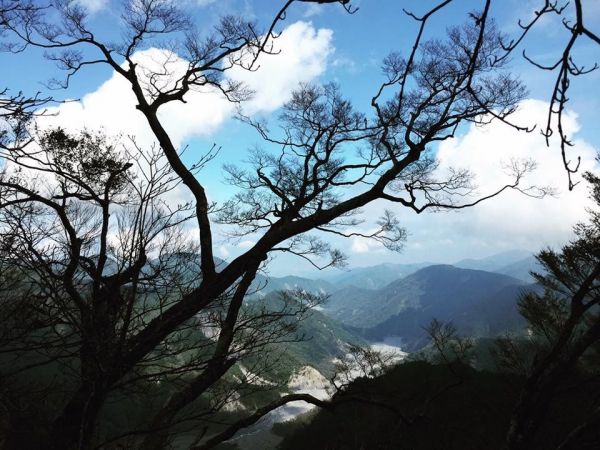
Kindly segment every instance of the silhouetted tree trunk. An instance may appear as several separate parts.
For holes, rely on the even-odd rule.
[[[579,224],[575,228],[577,239],[564,246],[560,252],[545,250],[538,255],[538,259],[547,274],[534,274],[537,280],[545,289],[543,296],[532,291],[522,297],[519,304],[521,312],[527,320],[532,333],[532,342],[537,348],[526,376],[526,380],[512,415],[507,440],[509,450],[520,450],[533,448],[539,429],[544,422],[558,389],[574,374],[581,370],[597,373],[598,367],[587,367],[583,358],[600,345],[600,318],[598,311],[600,300],[600,212],[590,211],[591,221]],[[588,172],[584,177],[591,183],[593,200],[600,206],[600,178]],[[503,361],[512,361],[519,357],[511,354],[510,346],[503,346],[501,340],[500,355]]]

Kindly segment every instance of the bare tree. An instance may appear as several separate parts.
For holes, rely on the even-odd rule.
[[[579,183],[573,180],[573,175],[578,173],[581,161],[579,156],[574,162],[569,155],[569,150],[574,144],[564,128],[563,118],[569,102],[569,89],[576,78],[590,74],[599,68],[597,61],[583,60],[578,55],[578,48],[588,43],[600,45],[600,34],[589,26],[591,15],[587,4],[581,0],[568,1],[552,0],[540,0],[537,4],[525,9],[526,19],[518,21],[519,31],[513,36],[499,36],[502,51],[493,56],[499,61],[506,60],[520,51],[524,59],[541,70],[555,73],[554,83],[549,90],[549,105],[546,122],[541,131],[549,146],[552,135],[558,135],[564,167],[568,177],[568,186],[570,191]],[[552,63],[542,63],[529,56],[527,52],[527,38],[535,33],[544,19],[559,21],[556,25],[564,30],[565,42],[563,46],[558,46],[555,53],[551,53]],[[484,26],[486,21],[492,20],[492,15],[475,13],[470,14],[476,24]],[[450,6],[455,0],[448,0],[439,3],[432,11],[437,12]],[[499,8],[505,8],[504,2],[498,1],[494,2],[488,1],[485,9],[493,5]],[[419,17],[408,11],[404,11],[419,22],[428,16]],[[526,125],[521,129],[528,129]]]
[[[343,256],[323,240],[324,233],[355,236],[359,209],[378,199],[415,211],[466,208],[513,188],[531,196],[544,196],[544,189],[522,186],[522,178],[534,168],[532,162],[512,162],[513,182],[477,198],[469,170],[456,168],[440,174],[433,153],[435,143],[452,138],[460,124],[472,122],[483,126],[493,120],[506,121],[526,92],[517,79],[506,72],[500,36],[489,16],[490,1],[466,25],[449,29],[447,41],[424,41],[424,31],[429,19],[450,2],[443,2],[417,19],[420,29],[406,57],[394,52],[384,61],[385,81],[375,88],[370,116],[357,111],[336,86],[301,86],[280,114],[281,133],[271,132],[269,125],[241,115],[268,142],[279,147],[278,155],[259,149],[252,153],[252,168],[228,167],[229,181],[240,189],[232,200],[217,208],[209,202],[200,172],[203,162],[187,167],[157,113],[167,103],[183,101],[191,90],[212,87],[237,104],[252,95],[243,85],[230,82],[222,74],[235,65],[254,71],[257,59],[273,53],[276,30],[294,0],[286,2],[266,31],[238,17],[223,17],[215,31],[202,39],[172,1],[136,0],[123,6],[123,40],[116,44],[102,43],[88,27],[84,10],[75,3],[58,1],[45,8],[28,2],[16,2],[20,7],[2,9],[2,24],[14,41],[6,49],[18,53],[31,46],[46,49],[50,58],[66,71],[66,78],[53,84],[68,88],[70,79],[89,65],[106,65],[127,81],[158,145],[144,162],[134,151],[115,152],[117,146],[86,130],[74,137],[59,129],[41,135],[37,143],[8,150],[2,155],[8,163],[0,180],[3,242],[11,264],[21,268],[37,291],[37,305],[59,338],[56,358],[75,358],[76,388],[70,392],[52,426],[51,441],[55,449],[88,448],[93,445],[97,420],[111,392],[135,380],[177,370],[165,362],[171,348],[173,358],[189,349],[202,356],[185,367],[189,375],[156,411],[142,448],[164,448],[182,411],[216,387],[241,357],[237,337],[253,344],[253,327],[243,320],[244,300],[259,267],[277,252],[289,252],[319,264],[318,256],[329,258],[321,265],[340,264]],[[218,267],[214,256],[212,225],[215,221],[235,226],[238,233],[257,233],[257,243],[225,266]],[[189,62],[183,73],[171,73],[167,64],[154,73],[134,62],[134,53],[150,45],[153,39],[169,36],[180,42],[171,49]],[[303,395],[289,395],[263,407],[215,436],[201,438],[200,448],[210,448],[287,401],[303,400],[324,406],[322,401]],[[200,254],[183,286],[165,269],[152,268],[151,254]],[[406,236],[395,213],[390,210],[380,219],[378,231],[366,235],[397,251]],[[190,204],[174,205],[164,202],[164,194],[181,183],[192,195]],[[205,326],[207,321],[217,329],[212,342],[187,338],[185,333]],[[181,227],[193,220],[198,229],[198,250],[185,241]],[[11,166],[39,173],[40,179],[29,179]],[[280,316],[264,313],[257,319],[278,324]],[[158,258],[159,264],[182,265],[176,259]],[[130,169],[137,164],[142,175],[134,178]],[[54,182],[43,180],[49,174]]]
[[[67,373],[53,381],[69,396],[74,394],[69,385],[85,385],[110,370],[105,364],[119,364],[123,345],[182,297],[195,289],[201,282],[196,243],[187,236],[185,226],[194,216],[191,204],[171,205],[164,197],[180,183],[156,149],[145,152],[134,145],[122,149],[102,136],[85,131],[78,135],[70,135],[59,129],[43,132],[33,145],[4,154],[6,165],[0,183],[2,239],[0,300],[4,316],[2,324],[2,376],[6,383],[45,366]],[[241,297],[253,293],[249,286],[257,269],[253,267],[252,276],[235,283],[209,306],[177,327],[115,383],[105,386],[97,379],[89,388],[114,401],[159,383],[164,391],[178,392],[160,411],[149,429],[154,431],[153,446],[164,429],[164,423],[175,424],[174,416],[181,408],[180,403],[194,389],[194,374],[207,370],[215,353],[220,351],[232,364],[248,360],[257,353],[264,357],[273,344],[295,340],[295,325],[319,299],[306,293],[286,294],[276,308],[257,300],[244,309]],[[200,415],[195,411],[179,418],[179,422],[215,414],[233,394],[248,391],[253,383],[245,379],[229,388],[213,385],[209,405],[205,405]],[[261,360],[249,368],[254,377],[260,377],[266,365]],[[233,327],[227,332],[225,323],[234,312],[237,316]],[[137,427],[109,440],[142,433]],[[68,235],[77,229],[78,239],[71,242]],[[89,401],[86,408],[99,407]]]
[[[542,132],[548,144],[551,136],[557,132],[559,137],[563,162],[568,176],[568,184],[570,191],[577,183],[571,178],[579,169],[581,159],[577,156],[577,162],[572,162],[567,153],[568,148],[573,146],[572,140],[567,134],[563,125],[563,118],[569,99],[569,89],[574,78],[586,75],[598,69],[598,62],[579,62],[576,56],[577,45],[583,40],[600,45],[600,36],[587,26],[585,19],[590,17],[581,0],[575,0],[571,2],[563,2],[551,0],[540,1],[540,8],[534,10],[531,20],[519,23],[521,30],[520,34],[511,40],[502,42],[503,47],[506,51],[504,58],[506,58],[518,48],[522,48],[524,39],[535,30],[537,23],[546,16],[556,16],[560,19],[567,38],[564,46],[560,50],[552,63],[548,64],[542,64],[527,56],[526,49],[522,50],[523,57],[539,69],[556,73],[555,81],[550,92],[550,103],[546,123]]]

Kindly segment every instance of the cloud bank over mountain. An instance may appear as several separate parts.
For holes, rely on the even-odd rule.
[[[364,265],[387,261],[414,262],[428,260],[451,262],[467,255],[481,257],[509,249],[520,248],[536,251],[543,247],[561,245],[570,237],[572,225],[586,217],[585,208],[591,205],[588,198],[588,188],[583,180],[573,191],[568,191],[566,174],[564,170],[558,141],[553,139],[548,147],[538,129],[547,117],[547,102],[529,99],[522,102],[519,109],[511,118],[512,123],[530,126],[539,124],[532,133],[520,132],[498,121],[484,127],[471,125],[461,134],[440,144],[436,157],[442,171],[450,167],[467,168],[472,172],[477,189],[475,195],[485,196],[512,181],[504,167],[514,159],[530,159],[536,162],[537,168],[523,180],[523,185],[552,186],[556,195],[540,199],[532,198],[515,191],[507,191],[472,208],[456,211],[417,214],[409,210],[399,211],[399,216],[409,234],[404,251],[401,255],[393,255],[379,244],[357,237],[346,243],[339,242],[351,256],[351,262]],[[581,156],[580,178],[582,173],[597,166],[595,158],[599,150],[576,136],[580,128],[577,115],[570,111],[564,118],[566,133],[573,139],[574,145],[570,150],[573,159]],[[365,208],[365,217],[377,218],[388,205],[381,202]]]

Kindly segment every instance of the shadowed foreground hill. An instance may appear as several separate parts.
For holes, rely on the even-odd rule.
[[[188,430],[206,429],[209,433],[219,432],[225,423],[239,419],[260,405],[274,401],[290,390],[288,383],[292,374],[309,365],[329,376],[333,370],[332,359],[344,356],[349,345],[367,345],[364,340],[316,310],[309,310],[300,317],[292,313],[300,307],[294,307],[294,299],[288,299],[286,303],[280,293],[272,292],[263,297],[250,300],[242,307],[242,314],[249,318],[253,313],[274,314],[287,310],[292,312],[289,317],[283,317],[281,321],[288,322],[293,330],[286,338],[262,348],[262,352],[244,357],[228,371],[220,386],[223,391],[231,389],[233,400],[228,407],[211,416],[210,420],[204,421],[202,416],[177,429],[178,441],[184,442],[178,448],[188,448],[195,435]],[[8,378],[0,380],[0,439],[6,437],[6,446],[0,445],[0,449],[30,450],[48,448],[38,443],[47,443],[55,406],[64,402],[64,395],[73,389],[72,373],[78,369],[76,362],[70,359],[41,365],[35,352],[29,352],[16,361],[8,353],[0,353],[0,368],[3,373],[18,368],[18,364],[32,367],[8,383]],[[192,375],[187,373],[179,374],[175,370],[182,362],[175,356],[160,362],[173,368],[174,374],[144,381],[135,392],[114,392],[100,415],[98,429],[99,442],[122,434],[125,429],[144,429],[152,418],[151,414],[174,393],[182,380],[187,381]],[[199,327],[186,335],[186,343],[195,342],[197,349],[186,352],[185,356],[190,358],[207,349],[211,340]],[[209,409],[214,402],[210,395],[200,397],[190,405],[190,410]],[[134,448],[116,445],[100,448]],[[178,256],[169,259],[181,265]],[[156,300],[154,296],[148,295],[148,303]]]
[[[333,398],[341,403],[334,410],[320,411],[307,423],[300,421],[277,425],[273,430],[286,437],[279,448],[283,450],[325,449],[338,450],[370,449],[419,450],[492,450],[504,448],[510,414],[523,381],[520,377],[488,372],[481,372],[457,363],[451,366],[430,364],[425,362],[409,362],[395,367],[380,377],[373,379],[360,378],[354,381],[346,391]],[[581,384],[577,390],[558,397],[552,406],[538,441],[531,450],[554,448],[565,438],[568,430],[579,423],[593,403],[593,393],[599,393],[598,381],[589,385]],[[361,398],[371,403],[357,401],[343,402],[351,398]],[[596,448],[582,446],[582,450]]]

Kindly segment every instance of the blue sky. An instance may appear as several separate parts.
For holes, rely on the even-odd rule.
[[[446,163],[474,168],[482,193],[488,192],[503,179],[499,165],[503,157],[520,156],[533,157],[539,161],[539,172],[532,182],[555,185],[560,191],[558,198],[536,200],[510,194],[463,213],[414,214],[408,211],[398,211],[409,235],[403,254],[392,253],[375,244],[358,239],[335,241],[349,256],[351,265],[367,265],[390,261],[405,262],[423,261],[450,262],[466,257],[481,257],[513,248],[535,251],[545,245],[558,245],[569,237],[571,225],[584,216],[585,186],[580,186],[573,192],[566,192],[566,176],[561,170],[556,147],[546,148],[539,134],[522,136],[494,124],[488,131],[463,126],[456,140],[444,143],[438,154]],[[403,14],[402,7],[421,13],[434,1],[360,0],[353,2],[360,10],[351,16],[337,5],[296,4],[283,24],[282,53],[263,62],[257,75],[238,75],[258,90],[253,109],[264,117],[276,117],[277,110],[298,82],[336,82],[360,110],[368,111],[370,99],[383,78],[380,72],[381,61],[391,50],[407,54],[417,25]],[[222,183],[221,164],[243,160],[248,149],[261,141],[252,130],[232,119],[232,112],[218,100],[198,98],[183,107],[166,111],[167,121],[181,145],[189,145],[189,161],[215,143],[222,148],[220,156],[199,175],[213,200],[223,201],[233,193],[232,189]],[[68,91],[54,93],[64,98],[85,99],[80,103],[60,107],[54,122],[66,126],[104,126],[110,131],[119,124],[127,124],[127,131],[149,139],[135,112],[129,110],[121,88],[106,67],[93,67],[75,77]],[[569,125],[577,142],[572,154],[584,156],[584,167],[594,169],[593,157],[600,144],[598,125],[600,71],[576,80],[571,90]],[[39,50],[32,49],[18,55],[0,54],[1,84],[14,90],[45,91],[43,82],[60,74]],[[238,13],[264,24],[268,23],[282,2],[261,0],[187,0],[184,4],[194,17],[200,31],[212,26],[222,14]],[[525,123],[542,122],[554,75],[537,70],[516,54],[510,65],[529,88],[528,99],[517,117]],[[545,20],[524,44],[527,54],[542,63],[557,58],[568,37],[558,21]],[[119,34],[118,0],[77,0],[89,8],[91,26],[101,38],[116,39]],[[518,33],[517,19],[526,20],[542,1],[505,0],[494,2],[492,12],[501,30],[508,34]],[[457,0],[454,5],[435,18],[428,28],[428,37],[443,37],[447,26],[461,23],[480,2]],[[229,259],[252,243],[252,238],[239,243],[217,237],[218,254]],[[309,272],[309,266],[284,258],[270,270],[274,274]],[[577,56],[591,63],[600,60],[600,48],[583,40],[577,50]],[[597,30],[600,26],[600,2],[585,2],[587,26]],[[366,208],[364,230],[368,230],[384,205],[378,204]]]

